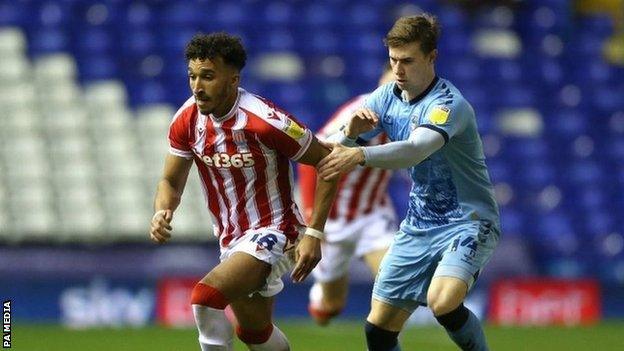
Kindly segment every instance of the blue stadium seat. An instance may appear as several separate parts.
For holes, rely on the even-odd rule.
[[[501,223],[502,231],[504,236],[510,235],[517,236],[515,235],[522,236],[525,232],[525,227],[526,219],[522,212],[512,208],[507,207],[501,209]]]
[[[547,158],[543,157],[539,157],[529,161],[521,161],[522,165],[514,178],[521,184],[523,189],[527,188],[534,189],[542,189],[555,183],[557,179],[557,170],[553,165],[549,163]]]
[[[599,236],[609,234],[615,231],[617,227],[617,222],[615,218],[608,208],[609,207],[600,207],[596,208],[588,209],[584,217],[584,224],[583,231],[587,239],[592,241]]]
[[[491,81],[489,84],[490,96],[498,100],[501,106],[522,108],[531,107],[535,107],[537,99],[533,90],[526,86],[520,85],[510,85],[508,88],[501,91],[500,87],[496,81]]]
[[[15,26],[26,27],[31,22],[32,10],[31,5],[27,3],[22,2],[18,3],[13,1],[2,1],[0,4],[0,27],[7,26]]]
[[[74,37],[75,49],[79,55],[88,54],[108,54],[115,51],[116,39],[111,31],[107,29],[96,27],[98,28],[84,28],[79,31],[79,33],[74,33]]]
[[[514,138],[508,137],[502,150],[506,156],[524,163],[525,162],[541,161],[548,158],[549,154],[549,144],[543,138]]]
[[[449,56],[451,60],[456,59],[460,59],[472,54],[473,54],[473,49],[471,33],[467,32],[465,28],[459,28],[455,29],[444,30],[444,40],[441,40],[438,44],[439,51]]]
[[[206,15],[197,4],[189,1],[179,1],[177,2],[170,2],[158,12],[158,21],[162,27],[163,26],[162,30],[170,30],[169,26],[173,26],[174,28],[181,27],[194,27],[200,24],[203,20],[207,20]],[[150,15],[143,15],[139,12],[138,16],[146,16]],[[216,16],[211,16],[212,21]],[[133,20],[137,20],[134,17]]]
[[[40,29],[30,33],[29,48],[30,55],[37,56],[58,52],[65,52],[69,50],[70,40],[69,36],[62,29],[56,28],[50,28],[40,27]]]
[[[605,176],[599,164],[588,160],[580,160],[568,166],[568,170],[563,175],[562,179],[567,181],[573,186],[593,184],[600,184],[603,180]]]
[[[143,56],[155,51],[157,46],[157,38],[153,31],[142,29],[135,29],[124,34],[121,38],[120,46],[123,51],[123,55],[132,57]]]
[[[307,55],[319,55],[336,54],[342,46],[342,43],[338,37],[333,32],[322,28],[318,30],[308,30],[298,33],[298,50]]]
[[[169,92],[166,85],[157,81],[146,80],[135,85],[129,90],[129,96],[134,105],[142,105],[159,103],[167,101]],[[190,93],[185,94],[188,99]],[[179,86],[176,90],[182,90]]]
[[[77,61],[81,80],[84,81],[89,81],[107,79],[114,79],[119,77],[119,68],[118,64],[114,58],[100,54],[95,55],[88,55],[80,57]]]
[[[30,25],[49,27],[57,27],[67,25],[71,20],[72,10],[71,12],[70,4],[57,1],[50,1],[46,2],[40,2],[38,8],[34,9],[36,15],[34,16],[36,20]]]
[[[609,15],[605,13],[600,15],[588,15],[580,16],[577,20],[577,28],[582,28],[583,33],[589,33],[596,36],[605,37],[610,35],[614,33],[614,29],[613,18]]]
[[[351,26],[360,27],[369,30],[372,28],[378,27],[383,22],[383,13],[380,13],[379,9],[375,7],[371,4],[363,3],[355,4],[348,9],[343,20],[345,20],[347,26]]]
[[[521,80],[529,78],[524,75],[522,67],[518,61],[506,59],[491,59],[487,60],[481,60],[480,64],[483,72],[483,79],[499,84],[510,85],[512,84],[517,85],[522,84]]]
[[[325,28],[330,25],[340,23],[343,17],[342,10],[341,12],[342,7],[334,7],[334,5],[329,3],[311,3],[304,9],[299,9],[303,12],[301,20],[311,28]]]
[[[618,110],[624,110],[624,85],[616,86],[612,86],[596,85],[592,90],[592,102],[595,108],[599,111],[606,113],[612,113]]]
[[[587,116],[577,109],[556,109],[554,110],[546,110],[544,115],[549,135],[554,135],[555,138],[564,139],[571,139],[583,134],[587,130],[589,122]]]
[[[465,32],[470,26],[468,19],[468,14],[460,8],[456,6],[443,6],[437,14],[439,20],[441,24],[444,29],[445,36],[451,32],[460,31]]]
[[[297,9],[290,3],[283,1],[274,1],[267,4],[264,9],[263,17],[267,23],[272,26],[276,25],[287,26],[296,22],[297,14]]]
[[[132,2],[127,7],[124,16],[119,18],[119,25],[125,25],[136,28],[145,28],[143,29],[153,27],[158,18],[158,8],[156,4],[143,2]]]

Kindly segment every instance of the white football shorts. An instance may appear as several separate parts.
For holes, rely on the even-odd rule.
[[[322,246],[322,259],[312,273],[316,282],[329,282],[337,279],[347,274],[352,257],[360,258],[369,253],[389,247],[398,228],[396,214],[392,208],[385,208],[381,210],[376,210],[372,213],[359,217],[348,223],[333,221],[328,221],[325,231],[326,236]]]
[[[288,241],[285,234],[269,229],[265,228],[253,233],[248,233],[234,240],[225,248],[221,248],[220,260],[223,261],[232,255],[237,252],[243,252],[271,265],[272,270],[264,287],[256,292],[265,297],[270,297],[276,295],[283,289],[284,285],[281,276],[293,268],[295,261],[294,257],[295,253],[295,249],[299,239],[294,243]],[[300,230],[299,238],[303,235],[303,229]]]

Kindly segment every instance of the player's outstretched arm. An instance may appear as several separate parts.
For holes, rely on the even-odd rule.
[[[330,210],[337,191],[337,186],[338,180],[325,181],[317,177],[314,198],[314,203],[311,218],[305,233],[295,252],[297,263],[291,275],[294,282],[301,282],[306,278],[321,259],[321,251],[320,244],[323,237],[323,230]],[[306,152],[298,161],[302,163],[315,166],[325,157],[330,154],[330,150],[324,146],[315,138]]]
[[[150,227],[150,239],[159,243],[165,243],[171,236],[170,232],[172,228],[170,224],[175,210],[178,207],[187,179],[192,164],[192,160],[169,154],[166,158],[162,177],[158,184],[154,204],[154,214],[151,220]]]
[[[329,156],[322,160],[318,167],[319,175],[322,179],[333,179],[337,177],[341,174],[350,171],[355,165],[360,164],[371,167],[375,167],[387,169],[395,169],[408,168],[418,164],[445,145],[445,139],[439,132],[426,128],[417,128],[408,140],[392,142],[382,145],[352,148],[336,145]]]

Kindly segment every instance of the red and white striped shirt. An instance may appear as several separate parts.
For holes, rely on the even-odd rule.
[[[391,171],[382,169],[357,166],[352,172],[343,176],[340,181],[337,195],[328,218],[330,220],[349,222],[362,215],[367,214],[380,207],[392,207],[387,191],[388,183],[391,176]],[[361,107],[368,94],[364,94],[356,97],[346,103],[339,108],[324,126],[318,134],[319,139],[325,138],[339,131],[341,127],[347,123],[354,111]],[[316,178],[316,172],[313,167],[299,164],[299,183],[304,211],[307,215],[311,213],[314,201],[314,193]],[[366,145],[378,145],[387,142],[388,138],[384,132],[369,141]]]
[[[271,102],[239,88],[237,100],[230,112],[218,119],[213,116],[205,116],[199,113],[194,97],[189,98],[176,113],[169,129],[170,154],[196,161],[208,209],[212,216],[215,235],[219,238],[222,247],[227,247],[234,238],[268,229],[284,233],[291,241],[297,238],[299,228],[305,224],[293,197],[293,175],[289,159],[296,160],[304,154],[313,140],[313,134],[291,115],[277,107]]]

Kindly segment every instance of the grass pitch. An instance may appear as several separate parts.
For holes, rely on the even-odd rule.
[[[14,324],[12,330],[12,349],[28,351],[71,351],[75,350],[88,351],[174,351],[199,350],[194,329],[169,329],[158,327],[138,328],[70,330],[57,325],[44,325]],[[543,328],[493,327],[485,327],[491,350],[497,351],[582,350],[599,351],[624,350],[624,322],[611,322],[589,327],[547,327]],[[337,351],[366,350],[364,339],[362,321],[341,320],[334,322],[327,327],[319,327],[306,320],[281,320],[277,323],[290,339],[293,351]],[[420,350],[435,351],[457,350],[441,327],[433,326],[410,327],[401,334],[401,346],[404,351]],[[237,340],[235,351],[247,349]]]

